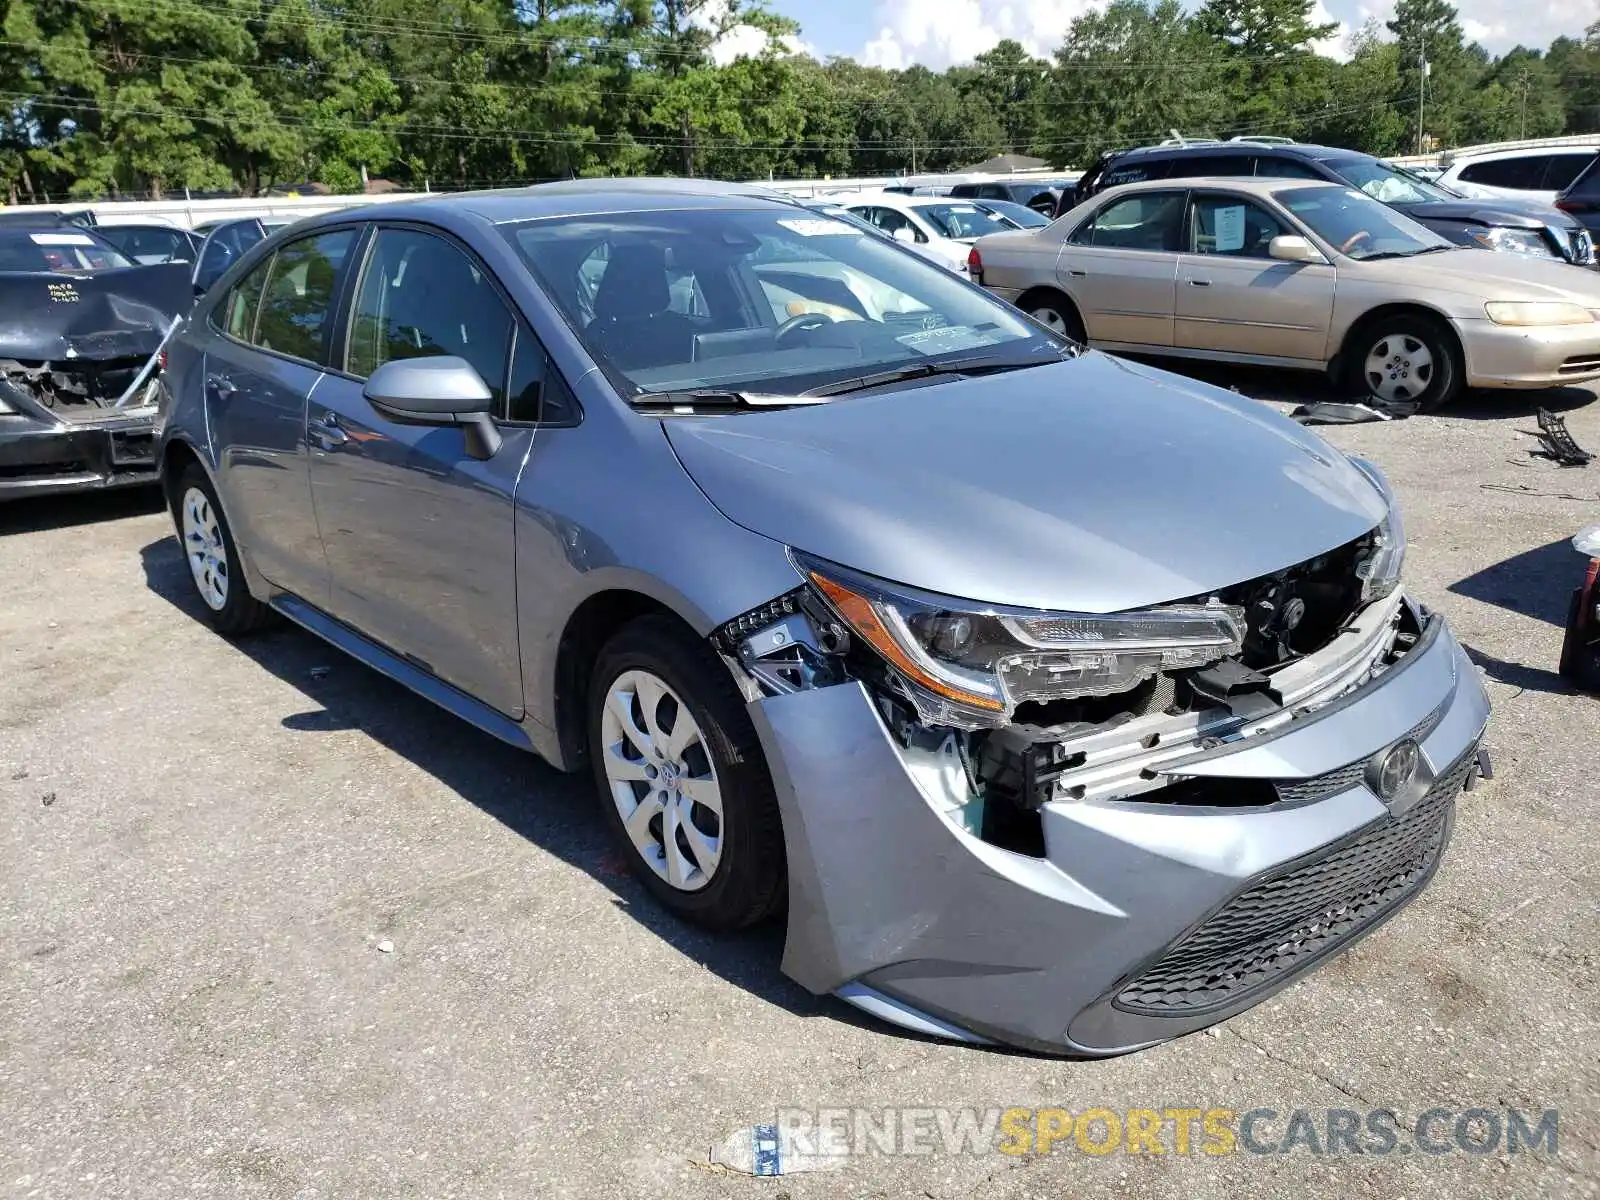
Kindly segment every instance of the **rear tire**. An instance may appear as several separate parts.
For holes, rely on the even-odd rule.
[[[1373,395],[1388,403],[1414,403],[1418,412],[1434,412],[1459,396],[1465,375],[1460,348],[1452,332],[1439,320],[1417,314],[1399,313],[1379,318],[1358,328],[1348,337],[1345,349],[1345,384],[1353,393],[1363,396]]]
[[[735,931],[772,916],[787,898],[786,857],[779,809],[759,739],[729,672],[690,631],[669,616],[651,615],[632,620],[608,641],[597,658],[587,699],[590,756],[603,814],[637,878],[663,906],[691,922],[716,931]]]
[[[179,542],[197,595],[214,630],[226,636],[239,636],[257,631],[271,623],[275,613],[250,595],[236,545],[211,479],[197,463],[191,463],[179,476],[172,494],[172,509]]]
[[[1019,299],[1017,307],[1037,322],[1080,345],[1087,345],[1087,335],[1082,319],[1074,303],[1066,296],[1058,292],[1045,290],[1028,294]]]

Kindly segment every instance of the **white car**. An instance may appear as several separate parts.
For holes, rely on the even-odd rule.
[[[1535,200],[1551,203],[1600,152],[1600,147],[1546,146],[1454,155],[1435,180],[1439,185],[1466,193]]]
[[[965,271],[972,244],[981,236],[1018,228],[1015,223],[984,210],[970,201],[934,196],[919,196],[884,192],[840,197],[840,201],[850,211],[896,239],[915,246],[927,256],[957,271]]]

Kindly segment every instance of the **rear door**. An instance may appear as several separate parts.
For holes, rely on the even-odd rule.
[[[211,312],[204,371],[208,420],[219,463],[218,484],[233,533],[259,572],[272,583],[319,605],[325,601],[327,570],[312,506],[307,467],[306,420],[308,402],[322,376],[332,311],[356,235],[355,228],[347,227],[317,233],[285,244],[244,277]]]
[[[1060,282],[1077,303],[1091,341],[1163,347],[1172,346],[1178,255],[1186,194],[1183,190],[1142,192],[1109,199],[1069,235],[1056,266]]]
[[[1336,269],[1328,264],[1279,261],[1268,254],[1272,238],[1300,232],[1255,200],[1238,194],[1207,190],[1192,193],[1186,225],[1187,244],[1178,271],[1175,330],[1175,345],[1179,347],[1321,363],[1325,357],[1336,282]]]
[[[523,713],[517,631],[513,493],[533,436],[508,392],[516,315],[485,267],[459,243],[431,227],[385,223],[370,238],[329,373],[315,392],[309,412],[311,490],[330,571],[329,613],[380,644],[514,719]],[[472,364],[495,396],[504,444],[484,462],[468,456],[461,428],[400,425],[377,413],[363,396],[364,380],[385,361],[430,355],[457,355]]]

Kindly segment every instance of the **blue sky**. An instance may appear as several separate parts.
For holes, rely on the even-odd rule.
[[[1012,36],[1043,56],[1058,43],[1073,17],[1095,5],[1093,0],[768,0],[771,7],[801,22],[803,43],[820,56],[845,54],[875,65],[902,67],[916,61],[937,70],[981,52],[1002,36]],[[1584,26],[1600,16],[1597,0],[1456,0],[1465,32],[1494,52],[1503,52],[1518,43],[1543,46],[1559,34],[1581,35]],[[1339,41],[1372,17],[1381,20],[1391,14],[1393,0],[1320,0],[1319,9],[1341,24],[1341,37],[1324,49],[1337,54]]]

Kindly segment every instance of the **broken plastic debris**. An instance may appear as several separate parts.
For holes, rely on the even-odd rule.
[[[378,942],[376,948],[381,953],[388,954],[394,952],[394,943],[390,940],[386,939]]]
[[[1537,412],[1537,422],[1540,431],[1536,436],[1544,449],[1535,453],[1551,459],[1563,467],[1586,466],[1593,459],[1593,455],[1579,447],[1568,430],[1564,418],[1541,408]]]
[[[1316,402],[1299,406],[1290,413],[1292,418],[1305,425],[1330,424],[1348,424],[1392,420],[1390,415],[1362,403]]]
[[[774,1124],[760,1124],[738,1130],[728,1136],[721,1145],[712,1147],[709,1153],[709,1163],[745,1174],[760,1177],[776,1176],[835,1169],[845,1164],[844,1156],[833,1154],[817,1154],[797,1145],[793,1131]]]

